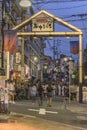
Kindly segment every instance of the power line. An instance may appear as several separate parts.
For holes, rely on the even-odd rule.
[[[68,9],[77,8],[87,6],[87,4],[82,5],[76,6],[78,5],[74,6],[72,6],[68,7],[68,6],[64,8],[65,7],[61,8],[47,8],[47,10],[61,10],[65,9],[63,10]]]
[[[73,2],[73,3],[81,1],[80,2],[82,1],[85,2],[87,0],[66,0],[68,1],[64,0],[55,0],[51,1],[53,0],[47,0],[49,1],[45,0],[41,1],[43,0],[40,1],[40,0],[39,1],[33,0],[31,1],[33,6],[39,10],[41,10],[41,7],[50,3],[52,4],[52,3],[56,4],[57,3],[68,3]],[[66,9],[69,8],[69,7],[64,8]],[[71,7],[71,8],[75,8],[73,7]],[[52,6],[51,9],[52,11]],[[84,4],[84,6],[85,6],[85,5]],[[78,5],[78,7],[79,7],[79,6]]]
[[[58,3],[61,2],[59,3],[66,2],[64,3],[73,2],[78,2],[81,1],[79,2],[83,1],[83,2],[87,0],[66,0],[68,1],[64,0],[52,0],[54,1],[50,0],[46,1],[48,0],[41,1],[43,0],[39,1],[41,0],[37,1],[35,0],[36,1],[33,0],[31,1],[33,5],[39,4],[37,5],[42,4],[46,4],[50,2],[51,3],[56,3],[54,2]]]

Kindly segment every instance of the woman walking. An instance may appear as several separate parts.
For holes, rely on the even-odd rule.
[[[49,82],[47,89],[47,106],[50,107],[51,107],[52,103],[52,93],[53,89],[50,83]]]

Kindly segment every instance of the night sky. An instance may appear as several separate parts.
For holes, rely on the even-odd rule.
[[[86,39],[87,41],[87,25],[86,27],[87,23],[87,0],[31,0],[33,8],[36,13],[40,11],[40,10],[44,10],[65,21],[82,30],[83,34],[83,51],[86,46],[87,42]],[[71,38],[70,36],[70,38],[62,37],[63,38],[59,37],[56,37],[52,39],[48,38],[47,39],[45,42],[46,42],[45,54],[49,55],[53,57],[53,48],[54,42],[55,40],[58,47],[58,56],[63,53],[64,54],[68,55],[69,56],[73,55],[72,56],[77,60],[78,59],[78,55],[76,55],[70,54],[70,41],[77,40],[79,39],[75,37]],[[61,26],[56,24],[55,26],[59,29],[56,31],[60,30],[65,31],[67,30],[65,28]]]

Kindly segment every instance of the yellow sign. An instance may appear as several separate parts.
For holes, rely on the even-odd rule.
[[[0,76],[0,87],[5,88],[5,80],[7,79],[6,76]]]
[[[8,78],[5,76],[0,76],[0,80],[6,80]]]

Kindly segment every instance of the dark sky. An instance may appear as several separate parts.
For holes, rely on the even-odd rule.
[[[87,35],[87,0],[31,0],[32,4],[34,8],[35,12],[39,12],[41,10],[45,10],[50,13],[54,15],[71,24],[78,28],[80,28],[83,32],[83,50],[86,46],[87,42],[87,37],[86,39]],[[52,48],[54,43],[54,40],[58,42],[58,51],[59,53],[63,53],[67,55],[71,55],[70,52],[70,41],[74,40],[78,40],[78,38],[68,38],[70,39],[58,37],[56,38],[55,38],[51,40],[48,37],[48,40],[46,42],[47,48],[46,46],[45,53],[52,56],[53,56],[53,52]],[[73,55],[74,58],[76,58],[79,56],[77,55]],[[64,29],[63,31],[65,31]],[[62,30],[62,27],[61,28]]]

